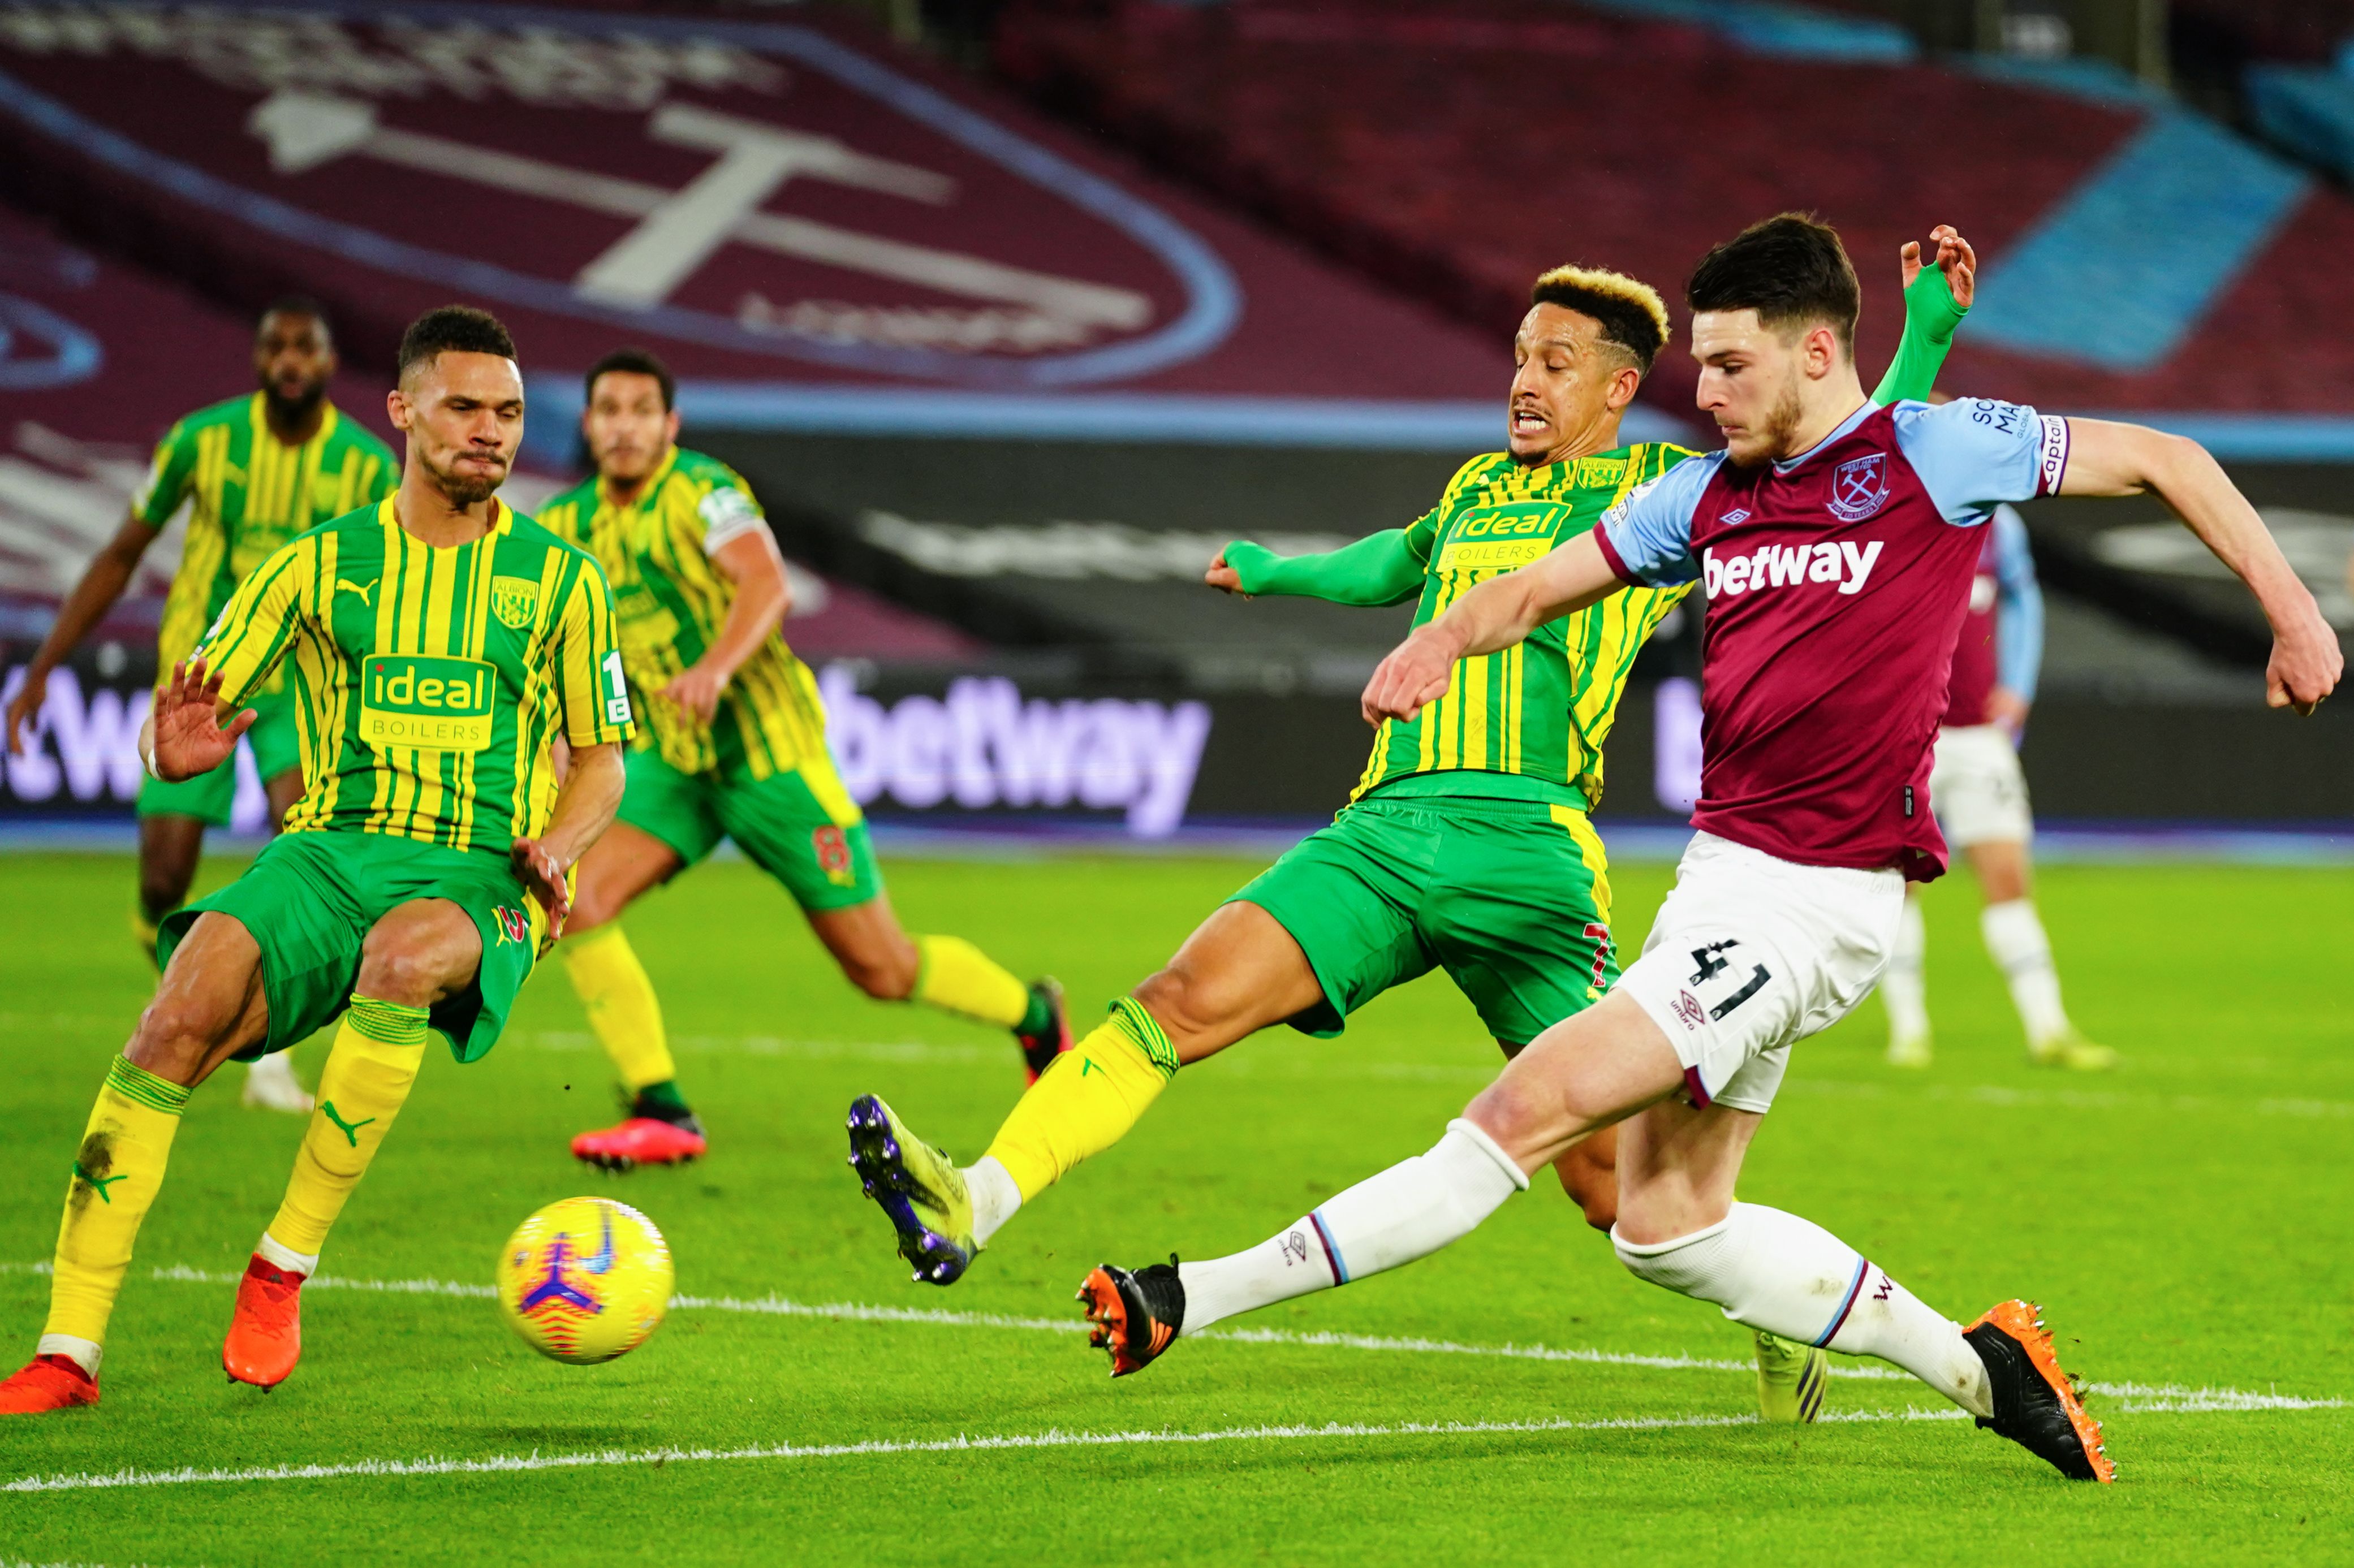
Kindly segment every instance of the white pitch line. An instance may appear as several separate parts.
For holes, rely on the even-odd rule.
[[[1373,1336],[1341,1332],[1240,1328],[1210,1330],[1193,1339],[1245,1345],[1341,1349],[1378,1352],[1445,1354],[1500,1359],[1750,1374],[1755,1364],[1748,1361],[1515,1344],[1480,1344],[1413,1337]],[[679,1295],[671,1298],[672,1308],[833,1320],[1072,1334],[1086,1330],[1084,1321],[939,1308],[906,1308],[849,1302],[806,1303],[773,1295],[752,1298]],[[2141,1414],[2335,1409],[2345,1402],[2208,1385],[2128,1383],[2085,1382],[2084,1390],[2119,1401],[2118,1413]],[[497,1292],[490,1286],[434,1279],[376,1280],[322,1275],[307,1282],[308,1288],[492,1299]],[[234,1285],[242,1276],[174,1266],[157,1266],[150,1277],[167,1282]],[[1833,1362],[1829,1375],[1859,1381],[1912,1382],[1911,1375],[1889,1367]],[[49,1274],[48,1263],[0,1263],[0,1273]]]
[[[853,1443],[757,1445],[727,1449],[668,1447],[636,1450],[611,1449],[557,1455],[529,1454],[460,1459],[434,1457],[204,1469],[137,1470],[27,1477],[0,1486],[0,1492],[40,1492],[214,1483],[275,1482],[331,1478],[525,1472],[570,1468],[760,1459],[802,1460],[915,1454],[1423,1436],[1459,1436],[1659,1430],[1758,1425],[1755,1415],[1691,1414],[1674,1416],[1490,1422],[1257,1425],[1205,1431],[1044,1432],[924,1440],[871,1440]],[[1905,1411],[1841,1415],[1848,1421],[1960,1418],[1960,1411]]]

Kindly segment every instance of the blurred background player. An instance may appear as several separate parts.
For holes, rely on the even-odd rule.
[[[1635,589],[1606,605],[1538,626],[1517,646],[1463,662],[1447,692],[1420,716],[1383,723],[1360,783],[1342,812],[1230,899],[1013,1108],[981,1160],[962,1170],[911,1133],[879,1097],[861,1097],[850,1112],[852,1161],[922,1281],[949,1285],[1022,1205],[1131,1128],[1177,1071],[1278,1022],[1324,1038],[1341,1033],[1347,1015],[1388,990],[1444,966],[1509,1059],[1548,1028],[1597,1002],[1617,979],[1604,845],[1586,815],[1602,789],[1603,747],[1637,650],[1690,588]],[[1508,397],[1508,450],[1466,462],[1430,514],[1334,552],[1283,559],[1247,541],[1229,545],[1206,579],[1227,592],[1309,595],[1359,606],[1419,600],[1415,623],[1426,624],[1476,583],[1505,576],[1587,533],[1606,509],[1695,454],[1664,443],[1619,444],[1620,421],[1669,335],[1668,312],[1654,289],[1615,272],[1564,266],[1539,277],[1513,347],[1517,366]],[[1908,331],[1876,399],[1925,394],[1974,287],[1974,258],[1958,234],[1937,229],[1939,271],[1923,269],[1917,245],[1903,248]],[[1758,1336],[1761,1404],[1770,1420],[1812,1420],[1827,1370],[1819,1351]],[[1591,1226],[1606,1231],[1617,1215],[1616,1136],[1606,1131],[1565,1151],[1555,1169]]]
[[[104,1081],[74,1154],[52,1272],[50,1310],[33,1361],[0,1384],[0,1414],[34,1414],[95,1403],[105,1334],[143,1219],[158,1193],[188,1092],[228,1059],[281,1051],[328,1023],[339,1024],[284,1199],[249,1260],[220,1357],[229,1379],[269,1389],[292,1373],[302,1353],[299,1295],[332,1228],[408,1097],[433,1035],[464,1064],[493,1047],[543,944],[563,928],[568,871],[610,821],[621,791],[620,746],[632,730],[609,592],[592,559],[495,499],[523,435],[524,387],[508,333],[487,313],[455,305],[426,313],[404,334],[389,412],[408,442],[398,492],[298,537],[264,559],[169,675],[140,745],[155,776],[184,780],[221,766],[257,715],[241,705],[289,661],[315,756],[285,829],[235,882],[164,919],[162,985]],[[560,736],[571,750],[560,785],[550,747]]]
[[[156,448],[148,479],[117,534],[91,562],[60,609],[5,714],[9,746],[18,749],[46,701],[48,676],[120,599],[147,551],[185,502],[191,503],[185,541],[158,633],[157,693],[247,574],[278,547],[313,524],[383,498],[397,483],[399,467],[389,450],[363,426],[342,414],[325,396],[338,363],[328,320],[316,302],[291,297],[270,306],[260,319],[251,358],[260,390],[192,412],[175,424]],[[142,950],[154,963],[158,924],[185,903],[198,868],[206,829],[229,825],[238,772],[232,761],[176,784],[148,778],[139,792],[139,885],[132,921]],[[251,699],[258,717],[248,736],[268,798],[267,825],[272,833],[304,788],[292,696],[281,673]],[[296,1114],[313,1105],[283,1054],[266,1056],[248,1068],[244,1103]]]
[[[2024,519],[2007,503],[1994,512],[1972,581],[1970,606],[1956,651],[1946,710],[1936,742],[1929,789],[1932,808],[1949,847],[1965,852],[1982,893],[1981,930],[1988,953],[2004,975],[2027,1036],[2030,1062],[2079,1070],[2103,1070],[2115,1065],[2115,1050],[2083,1040],[2065,1012],[2052,951],[2031,894],[2031,802],[2017,751],[2035,694],[2042,652],[2043,607]],[[1909,884],[1899,934],[1880,986],[1890,1022],[1889,1062],[1898,1066],[1926,1067],[1934,1054],[1925,981],[1925,927],[1916,884]]]
[[[790,601],[784,564],[760,508],[741,478],[719,461],[678,447],[674,379],[653,355],[627,348],[606,355],[588,373],[582,429],[595,474],[542,508],[542,522],[600,559],[617,597],[623,658],[643,731],[627,760],[628,790],[618,821],[583,862],[564,953],[567,973],[624,1086],[628,1118],[573,1139],[575,1156],[610,1170],[692,1159],[705,1151],[705,1133],[680,1092],[655,991],[617,918],[638,896],[706,857],[726,837],[786,889],[851,982],[876,1000],[911,1000],[1013,1032],[1032,1079],[1070,1044],[1058,987],[1049,979],[1026,985],[961,937],[907,934],[890,906],[861,811],[838,778],[826,745],[824,714],[813,678],[779,635]]]

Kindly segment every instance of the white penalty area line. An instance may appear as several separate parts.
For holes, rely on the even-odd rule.
[[[1479,1344],[1419,1337],[1239,1328],[1209,1330],[1190,1340],[1250,1346],[1330,1349],[1387,1353],[1437,1354],[1550,1362],[1755,1374],[1751,1361],[1628,1352],[1535,1344]],[[1066,1336],[1087,1331],[1084,1321],[940,1308],[904,1308],[850,1302],[806,1303],[773,1295],[752,1298],[678,1295],[669,1303],[672,1308],[841,1321],[1052,1333]],[[2117,1401],[2115,1414],[2147,1414],[2339,1409],[2345,1402],[2234,1388],[2130,1382],[2085,1382],[2084,1390]],[[306,1282],[306,1288],[489,1299],[497,1295],[491,1286],[438,1279],[359,1279],[323,1275]],[[240,1275],[158,1265],[149,1277],[165,1282],[234,1285]],[[1833,1361],[1829,1375],[1859,1381],[1914,1382],[1911,1375],[1888,1367]],[[0,1263],[0,1273],[49,1274],[48,1263]],[[1870,1413],[1821,1419],[1876,1419]]]
[[[1443,1423],[1268,1425],[1193,1432],[1168,1430],[1107,1432],[1049,1430],[1037,1433],[958,1436],[928,1440],[872,1440],[851,1443],[756,1445],[732,1448],[678,1447],[498,1456],[472,1458],[367,1459],[343,1463],[29,1476],[0,1486],[0,1492],[46,1492],[216,1483],[279,1482],[356,1478],[494,1474],[593,1467],[748,1460],[808,1460],[924,1454],[1391,1437],[1645,1431],[1761,1425],[1755,1414],[1692,1414],[1671,1416]],[[1823,1421],[1868,1422],[1963,1419],[1958,1409],[1826,1414]]]

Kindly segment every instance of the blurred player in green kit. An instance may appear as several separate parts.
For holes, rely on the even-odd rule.
[[[49,673],[99,624],[132,580],[145,553],[186,503],[189,512],[186,539],[159,631],[157,691],[253,567],[300,532],[391,493],[400,467],[386,445],[329,402],[325,393],[338,364],[329,323],[318,304],[289,298],[273,304],[260,319],[251,358],[260,390],[196,410],[175,423],[156,448],[150,473],[118,533],[90,563],[34,658],[6,711],[7,742],[15,750],[39,721]],[[146,779],[139,794],[140,871],[133,933],[152,960],[160,921],[185,904],[197,870],[206,830],[228,826],[238,772],[233,761],[182,783]],[[303,789],[292,703],[281,673],[249,703],[260,715],[248,736],[268,798],[268,822],[272,832]],[[285,1054],[272,1054],[249,1067],[243,1096],[246,1104],[301,1114],[313,1107]]]

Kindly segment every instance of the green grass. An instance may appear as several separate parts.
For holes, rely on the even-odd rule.
[[[232,1482],[0,1495],[0,1560],[217,1563],[341,1561],[1384,1562],[1692,1561],[2101,1562],[2354,1557],[2354,1409],[2152,1412],[2098,1398],[2124,1477],[2112,1489],[2068,1485],[2011,1446],[1951,1421],[1496,1432],[670,1462],[535,1471]],[[2345,1181],[2354,1094],[2344,989],[2354,917],[2344,873],[2126,867],[2052,871],[2041,892],[2080,1022],[2129,1055],[2113,1079],[2063,1079],[2028,1069],[1963,877],[1929,895],[1937,1066],[1908,1077],[1882,1065],[1878,1004],[1797,1051],[1789,1083],[1751,1155],[1744,1195],[1819,1219],[1956,1316],[2015,1293],[2044,1300],[2069,1363],[2099,1383],[2212,1386],[2354,1401]],[[473,1068],[434,1060],[329,1246],[330,1276],[487,1283],[498,1243],[535,1206],[581,1191],[627,1196],[671,1237],[683,1293],[1063,1318],[1088,1265],[1246,1245],[1341,1187],[1427,1145],[1494,1065],[1471,1012],[1437,976],[1382,1000],[1333,1043],[1274,1032],[1182,1076],[1134,1136],[1034,1204],[953,1291],[915,1287],[843,1164],[845,1103],[871,1088],[962,1157],[977,1153],[1020,1086],[1010,1044],[950,1019],[858,999],[831,970],[781,895],[742,865],[718,864],[646,903],[631,929],[664,996],[687,1087],[714,1135],[706,1162],[607,1182],[568,1160],[567,1136],[609,1114],[608,1075],[554,966],[528,989],[508,1039]],[[1203,1432],[1255,1425],[1740,1417],[1752,1397],[1741,1373],[1204,1339],[1117,1384],[1075,1333],[680,1309],[642,1350],[605,1368],[570,1369],[530,1355],[480,1298],[312,1289],[302,1370],[270,1396],[225,1383],[217,1366],[229,1287],[154,1277],[154,1266],[232,1275],[277,1202],[301,1126],[238,1106],[234,1071],[196,1095],[114,1322],[98,1409],[0,1425],[0,1481],[31,1475],[1087,1432]],[[150,986],[123,933],[127,861],[64,855],[0,860],[0,1319],[22,1353],[38,1330],[64,1168],[97,1084]],[[1740,1359],[1747,1338],[1709,1309],[1631,1279],[1547,1181],[1439,1258],[1259,1315],[1267,1328]],[[912,927],[969,933],[1017,970],[1060,973],[1083,1016],[1150,969],[1251,867],[1207,861],[896,863],[893,890]],[[1935,1406],[1909,1383],[1838,1379],[1830,1400],[1847,1412]],[[1617,883],[1630,946],[1665,886],[1660,868],[1622,867]]]

